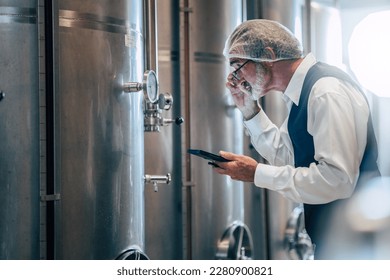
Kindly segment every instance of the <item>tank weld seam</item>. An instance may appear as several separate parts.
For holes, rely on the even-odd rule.
[[[1,13],[0,11],[0,16],[11,17],[16,17],[31,18],[35,18],[38,16],[34,15],[18,14],[11,14]]]
[[[128,34],[131,32],[142,34],[142,30],[137,30],[137,27],[135,24],[130,24],[129,21],[112,17],[86,13],[80,13],[75,11],[65,10],[60,10],[59,17],[59,26],[72,28],[71,27],[104,31],[112,33],[117,33]]]
[[[196,52],[195,51],[194,56],[195,61],[199,62],[214,63],[224,63],[226,60],[224,56],[220,54],[205,52]]]
[[[32,8],[9,7],[8,7],[0,7],[0,23],[9,22],[13,21],[23,23],[27,22],[28,23],[35,23],[37,18],[37,16],[36,9]]]
[[[10,7],[0,7],[0,16],[8,16],[27,17],[36,17],[36,9],[32,8],[28,8]]]

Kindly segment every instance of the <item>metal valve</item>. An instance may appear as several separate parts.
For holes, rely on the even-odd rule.
[[[223,260],[248,260],[252,259],[253,255],[253,241],[252,236],[249,229],[246,225],[238,221],[236,221],[226,229],[223,235],[218,244],[217,248],[216,259]]]
[[[146,174],[144,177],[145,183],[152,183],[154,187],[154,191],[157,192],[158,190],[158,185],[156,184],[164,184],[162,183],[169,184],[171,181],[171,175],[172,174],[168,173],[165,175],[150,175]]]
[[[309,260],[314,259],[314,253],[315,247],[306,231],[304,224],[304,217],[303,206],[301,205],[294,209],[289,218],[285,232],[285,248],[290,258],[292,259]]]
[[[162,112],[164,110],[170,110],[173,103],[173,99],[171,94],[167,93],[160,93],[157,101],[153,103],[151,102],[146,102],[144,108],[144,112],[145,116],[144,121],[145,131],[150,132],[160,132],[160,127],[173,123],[177,125],[181,125],[184,121],[183,117],[178,117],[174,119],[168,119],[163,117]]]
[[[159,95],[158,102],[158,107],[162,110],[170,110],[172,106],[173,102],[173,99],[171,94],[167,93],[162,93]]]
[[[143,90],[144,86],[143,83],[133,82],[126,82],[128,83],[124,83],[123,88],[124,91],[128,93],[133,92],[137,92]]]
[[[147,70],[144,74],[142,83],[134,82],[123,83],[123,91],[128,93],[141,91],[142,90],[144,94],[144,116],[144,130],[148,132],[158,132],[161,126],[173,123],[180,125],[184,122],[183,117],[178,117],[175,119],[167,119],[163,118],[162,114],[162,110],[170,110],[172,106],[173,102],[172,95],[168,93],[164,93],[158,94],[159,86],[156,74],[153,70]]]
[[[174,123],[179,126],[180,125],[184,122],[184,119],[182,117],[178,117],[174,119],[166,119],[162,120],[164,121],[164,124],[169,124]]]

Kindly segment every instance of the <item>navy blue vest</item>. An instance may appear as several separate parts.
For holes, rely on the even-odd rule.
[[[319,62],[309,69],[305,78],[298,106],[293,104],[289,117],[288,124],[288,130],[294,149],[295,167],[308,167],[311,163],[316,162],[314,158],[315,150],[312,136],[307,132],[307,108],[309,96],[314,83],[319,79],[323,77],[334,77],[350,83],[360,90],[363,96],[366,97],[356,82],[349,76],[338,68]],[[338,200],[327,204],[315,205],[304,204],[305,221],[306,229],[314,244],[316,244],[316,251],[320,253],[325,230],[329,224],[332,215],[332,211],[336,206],[345,200]],[[377,155],[378,157],[377,145],[370,114],[368,125],[367,143],[364,155],[360,167],[360,174],[356,189],[360,188],[367,180],[380,175],[377,164]]]

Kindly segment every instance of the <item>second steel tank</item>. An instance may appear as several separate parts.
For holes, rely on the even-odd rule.
[[[225,81],[228,70],[228,65],[222,53],[226,39],[238,23],[242,22],[242,3],[238,1],[183,1],[188,5],[184,7],[183,24],[184,36],[182,45],[185,49],[183,79],[188,87],[183,90],[183,95],[186,111],[185,115],[186,123],[184,153],[188,148],[195,149],[201,149],[211,152],[217,153],[222,150],[243,154],[243,132],[241,119],[225,87]],[[243,224],[244,216],[244,191],[242,182],[233,181],[229,177],[216,174],[205,160],[186,154],[186,167],[183,173],[183,181],[186,185],[185,204],[186,218],[186,257],[194,259],[207,259],[222,258],[237,259],[251,257],[251,241],[249,229]],[[237,232],[245,236],[245,241],[241,244],[242,239],[233,239]],[[240,249],[234,254],[230,254],[229,251],[232,246]],[[234,245],[226,241],[238,240]]]
[[[144,243],[144,156],[143,96],[142,92],[124,93],[123,84],[127,82],[141,82],[143,73],[143,55],[142,0],[102,1],[81,1],[63,0],[58,2],[57,15],[59,19],[56,62],[57,80],[55,126],[56,162],[55,166],[56,190],[61,196],[56,207],[56,259],[115,259],[148,258],[143,253]]]

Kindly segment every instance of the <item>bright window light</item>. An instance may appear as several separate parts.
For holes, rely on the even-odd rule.
[[[364,18],[355,28],[353,32],[348,46],[350,65],[352,70],[355,74],[362,86],[379,96],[390,97],[390,34],[389,30],[390,22],[390,10],[386,11],[373,13]]]

